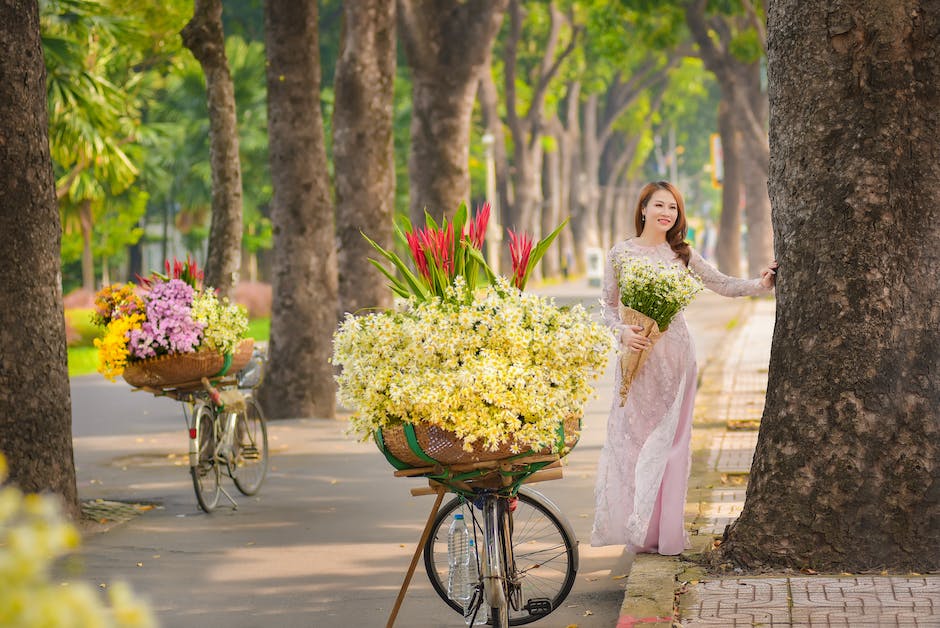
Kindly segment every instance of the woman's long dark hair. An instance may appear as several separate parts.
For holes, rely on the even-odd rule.
[[[676,223],[667,231],[666,239],[675,254],[688,267],[691,255],[691,247],[685,240],[687,233],[687,225],[683,198],[677,187],[666,181],[658,181],[646,184],[641,190],[635,213],[635,224],[637,236],[642,234],[645,224],[643,217],[643,212],[652,195],[658,190],[665,190],[672,194],[676,201],[678,212]]]

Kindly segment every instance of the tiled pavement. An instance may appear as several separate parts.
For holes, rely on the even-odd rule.
[[[693,595],[698,599],[686,610],[688,618],[681,621],[682,627],[705,626],[718,626],[730,628],[758,626],[855,627],[940,627],[940,576],[911,577],[866,576],[852,577],[818,577],[720,579],[696,585]]]
[[[680,625],[685,628],[698,626],[741,627],[897,627],[940,628],[940,575],[908,576],[816,576],[749,578],[722,578],[695,584],[682,596]],[[709,419],[732,422],[755,422],[761,418],[767,381],[767,368],[773,325],[774,303],[758,300],[750,317],[738,332],[725,357],[722,375],[722,395],[711,404]],[[748,474],[757,438],[757,431],[725,431],[712,439],[708,470],[728,474]],[[700,523],[698,533],[718,535],[739,515],[744,502],[745,486],[717,488],[700,509],[706,520]]]

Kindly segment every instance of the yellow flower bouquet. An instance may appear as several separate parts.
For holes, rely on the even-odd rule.
[[[349,313],[335,335],[333,362],[342,368],[338,376],[340,402],[356,410],[350,426],[360,437],[381,439],[383,430],[399,425],[432,427],[437,434],[451,434],[463,451],[474,455],[461,461],[491,459],[527,451],[549,451],[560,453],[577,441],[568,435],[560,438],[566,419],[580,417],[592,389],[590,382],[604,368],[611,342],[609,333],[580,306],[558,307],[552,300],[523,292],[519,287],[529,273],[516,267],[512,279],[493,275],[486,266],[473,239],[457,236],[451,246],[473,247],[470,257],[486,278],[486,284],[473,290],[462,273],[446,278],[446,284],[398,299],[394,309],[355,316]],[[425,270],[419,260],[414,280],[446,273],[443,263],[435,270]],[[431,264],[448,256],[425,256],[419,247],[412,255]],[[410,462],[451,462],[438,454]],[[532,258],[514,254],[519,266]]]

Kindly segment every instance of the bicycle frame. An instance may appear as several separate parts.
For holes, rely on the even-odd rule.
[[[486,494],[483,498],[483,528],[484,535],[482,569],[482,575],[485,601],[490,607],[501,610],[501,622],[508,627],[508,614],[509,598],[507,592],[512,569],[512,546],[506,540],[511,538],[506,513],[507,499],[495,494]]]

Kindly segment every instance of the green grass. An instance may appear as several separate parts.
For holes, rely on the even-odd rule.
[[[70,377],[74,376],[90,374],[96,372],[97,356],[97,349],[93,347],[68,347],[68,373]]]
[[[70,377],[95,373],[97,362],[97,351],[94,347],[82,346],[68,347],[68,372]],[[270,323],[270,318],[260,318],[250,321],[247,335],[258,341],[269,341]]]
[[[258,318],[250,321],[247,336],[253,338],[257,341],[268,341],[270,334],[270,318],[264,317],[266,318]]]

